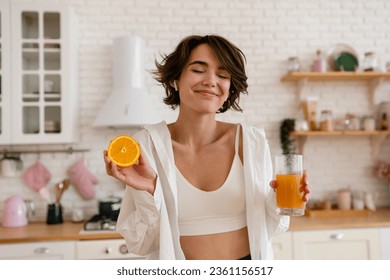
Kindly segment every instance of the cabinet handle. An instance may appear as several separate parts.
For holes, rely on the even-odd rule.
[[[50,252],[49,248],[45,247],[38,247],[40,248],[36,248],[34,251],[34,253],[39,254],[48,254]]]
[[[107,254],[111,254],[112,252],[112,248],[111,247],[107,247],[105,250],[106,255]]]
[[[330,235],[330,239],[336,240],[340,240],[344,238],[344,234],[342,233],[335,233]]]
[[[128,252],[128,250],[126,244],[122,244],[119,248],[120,253],[123,254],[127,254]]]

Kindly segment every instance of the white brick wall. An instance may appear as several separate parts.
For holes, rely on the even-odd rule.
[[[112,84],[111,46],[113,37],[123,35],[141,35],[146,43],[145,55],[146,69],[153,69],[155,57],[159,58],[159,54],[171,51],[182,37],[194,33],[217,33],[226,37],[238,45],[246,54],[248,62],[247,67],[249,79],[249,96],[242,96],[243,114],[230,112],[220,116],[223,120],[261,125],[266,129],[273,155],[280,153],[279,134],[279,124],[282,119],[298,117],[298,108],[295,97],[295,85],[291,83],[280,83],[280,77],[285,74],[287,56],[298,55],[304,68],[308,69],[316,49],[328,50],[337,43],[345,43],[354,47],[360,55],[369,50],[377,52],[383,62],[390,60],[390,2],[383,0],[330,1],[312,0],[272,1],[266,0],[199,0],[195,1],[183,0],[110,0],[63,0],[58,2],[69,3],[74,6],[79,22],[79,66],[80,78],[79,82],[81,142],[79,146],[91,149],[87,154],[42,154],[39,159],[52,172],[52,179],[48,187],[52,190],[55,184],[64,178],[68,167],[80,157],[84,157],[87,165],[100,181],[96,187],[98,199],[113,193],[121,194],[123,188],[117,182],[105,175],[102,152],[111,138],[120,133],[134,133],[130,130],[95,129],[91,127],[97,112],[110,92]],[[372,166],[370,137],[349,137],[309,138],[305,147],[305,164],[310,174],[313,198],[333,197],[337,189],[348,186],[355,191],[376,191],[380,193],[379,205],[390,205],[390,197],[385,183],[374,178],[370,174]],[[332,109],[335,116],[340,117],[349,111],[362,115],[370,113],[366,84],[362,82],[309,83],[303,94],[318,96],[320,100],[320,109]],[[39,196],[24,185],[20,178],[0,178],[0,217],[4,200],[11,195],[20,194],[27,199],[35,200],[38,210],[36,220],[45,220],[45,203]],[[83,207],[87,216],[97,213],[97,201],[83,201],[73,187],[64,194],[64,206],[67,219],[73,207]],[[177,115],[162,103],[163,90],[148,75],[147,83],[154,102],[168,122],[173,121]],[[390,100],[390,81],[378,88],[378,101]],[[389,136],[381,148],[379,157],[390,162],[390,141]],[[27,168],[37,159],[36,155],[23,155],[24,164]]]

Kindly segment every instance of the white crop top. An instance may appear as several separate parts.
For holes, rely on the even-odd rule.
[[[240,229],[246,226],[246,202],[244,186],[244,181],[243,166],[238,154],[239,132],[239,125],[237,128],[235,144],[235,154],[231,168],[227,178],[221,187],[213,191],[203,191],[190,184],[184,177],[177,168],[178,208],[178,217],[180,236],[188,236],[201,235],[227,232]]]

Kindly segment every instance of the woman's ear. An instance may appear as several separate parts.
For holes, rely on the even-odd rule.
[[[178,91],[177,83],[175,79],[174,81],[169,84],[173,87],[174,87],[175,91]]]

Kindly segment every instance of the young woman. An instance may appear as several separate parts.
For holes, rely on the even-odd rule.
[[[289,217],[277,215],[275,211],[275,184],[272,180],[272,164],[269,148],[263,131],[247,125],[222,122],[216,120],[216,114],[225,112],[229,109],[241,110],[238,101],[241,93],[246,93],[247,87],[245,68],[245,57],[241,50],[224,38],[214,35],[206,36],[190,36],[183,39],[172,53],[164,57],[161,63],[156,62],[155,79],[165,87],[166,96],[163,101],[174,109],[178,106],[179,112],[177,120],[169,125],[164,122],[146,127],[133,136],[141,144],[141,155],[138,164],[128,168],[119,168],[110,162],[105,150],[106,173],[127,184],[117,224],[117,229],[125,239],[130,252],[159,259],[272,259],[271,237],[288,229]],[[307,201],[309,191],[306,174],[302,183],[303,200]]]

